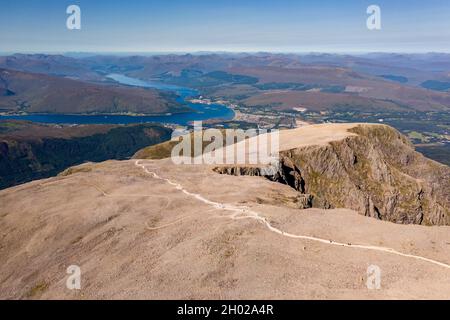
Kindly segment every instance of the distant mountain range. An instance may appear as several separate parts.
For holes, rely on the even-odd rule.
[[[196,88],[209,96],[228,99],[250,106],[276,107],[284,110],[302,106],[318,110],[331,110],[343,107],[357,111],[377,108],[410,111],[450,111],[450,55],[433,53],[427,54],[392,54],[376,53],[363,55],[307,54],[302,55],[261,53],[255,54],[212,54],[198,54],[139,56],[88,56],[77,58],[60,55],[36,55],[18,54],[0,58],[1,77],[0,86],[0,108],[8,110],[27,109],[31,112],[80,113],[88,112],[110,113],[114,112],[151,113],[180,112],[186,110],[176,104],[170,95],[150,90],[121,87],[106,81],[105,74],[118,73],[144,80],[154,80]],[[335,98],[337,103],[329,102]]]

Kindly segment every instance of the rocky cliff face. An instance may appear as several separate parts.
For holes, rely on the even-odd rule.
[[[323,145],[312,145],[284,151],[280,154],[280,166],[277,174],[268,178],[291,186],[305,196],[305,208],[310,204],[314,207],[325,208],[346,208],[353,209],[364,215],[396,223],[434,225],[450,225],[450,168],[428,159],[416,151],[407,139],[394,129],[384,125],[359,125],[349,130],[357,135]],[[261,175],[258,168],[215,168],[216,172],[237,175],[243,174]]]

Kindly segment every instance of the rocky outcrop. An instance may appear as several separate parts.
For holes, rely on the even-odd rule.
[[[217,167],[212,170],[220,174],[225,174],[239,176],[243,175],[252,176],[264,176],[264,173],[262,172],[262,168],[258,167],[233,166],[226,166],[222,167]]]
[[[438,163],[428,159],[416,151],[408,140],[393,128],[383,125],[360,125],[349,130],[357,135],[322,145],[311,145],[281,152],[279,169],[276,175],[266,177],[285,184],[308,196],[309,201],[313,207],[326,208],[347,208],[355,210],[364,215],[396,223],[434,225],[450,225],[450,167]],[[229,168],[216,169],[217,173],[261,175],[257,168]]]

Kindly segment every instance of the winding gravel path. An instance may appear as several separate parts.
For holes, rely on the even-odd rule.
[[[141,163],[142,160],[136,160],[135,165],[143,169],[148,174],[152,176],[156,179],[164,181],[178,190],[191,197],[216,209],[228,211],[232,213],[232,214],[225,216],[234,220],[245,219],[253,219],[262,223],[271,231],[286,237],[314,241],[329,245],[360,249],[378,251],[423,261],[437,265],[445,268],[450,269],[450,265],[445,263],[424,257],[410,254],[403,253],[391,248],[385,247],[366,245],[343,243],[305,235],[297,235],[285,232],[272,226],[267,220],[258,213],[244,206],[237,206],[230,204],[215,202],[208,199],[199,194],[192,193],[188,191],[180,184],[160,176],[154,172],[150,171],[146,168],[146,165]]]

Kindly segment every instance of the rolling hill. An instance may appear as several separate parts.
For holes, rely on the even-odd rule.
[[[0,69],[0,92],[4,92],[0,96],[0,112],[54,113],[79,114],[114,114],[127,113],[150,114],[160,114],[186,112],[189,108],[179,105],[175,100],[175,96],[169,93],[165,93],[150,89],[138,88],[115,85],[107,85],[91,83],[41,74],[16,71],[4,69]]]

